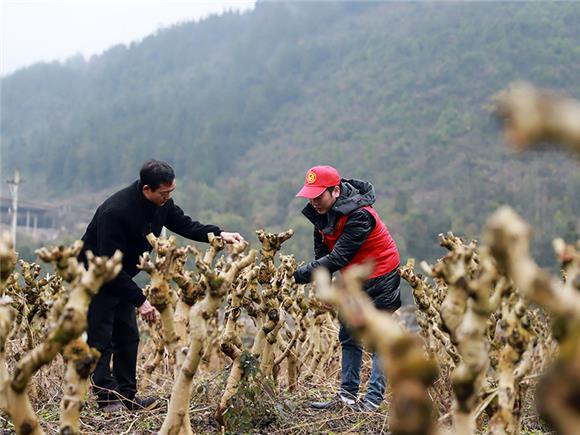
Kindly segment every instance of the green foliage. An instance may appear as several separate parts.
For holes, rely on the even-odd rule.
[[[241,359],[241,363],[244,370],[240,388],[235,396],[230,399],[227,409],[223,417],[225,427],[228,433],[248,433],[265,428],[275,423],[279,417],[279,412],[277,409],[276,400],[273,395],[274,387],[271,380],[262,380],[258,375],[258,366],[256,358],[248,352],[243,352]]]
[[[345,177],[367,179],[376,186],[379,210],[405,256],[433,260],[444,252],[436,244],[436,234],[450,230],[477,238],[487,215],[500,205],[509,202],[536,229],[533,253],[542,265],[554,265],[550,241],[559,234],[570,241],[578,237],[580,174],[575,163],[560,155],[539,152],[516,157],[503,149],[496,126],[483,109],[490,96],[515,79],[523,79],[579,97],[580,79],[580,3],[526,3],[258,2],[254,11],[245,14],[231,13],[166,29],[129,46],[120,45],[86,61],[77,57],[64,63],[37,64],[2,79],[2,171],[9,174],[18,165],[27,181],[21,195],[45,199],[116,188],[133,180],[142,161],[152,156],[170,161],[178,175],[177,203],[195,218],[241,232],[253,241],[253,230],[262,227],[274,231],[295,227],[296,235],[285,245],[303,261],[312,257],[312,228],[300,215],[303,202],[294,198],[308,167],[323,163],[337,166]]]
[[[249,352],[243,351],[240,357],[240,363],[243,370],[243,377],[255,376],[257,374],[259,367],[257,359]]]

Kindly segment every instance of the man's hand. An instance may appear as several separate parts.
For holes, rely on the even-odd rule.
[[[330,303],[325,301],[321,301],[322,306],[328,310],[331,311],[335,311],[335,307]]]
[[[244,239],[239,233],[225,232],[222,231],[220,235],[225,242],[230,243],[240,242],[244,241]]]
[[[145,300],[145,301],[138,309],[141,316],[143,320],[149,324],[153,324],[157,319],[157,310],[150,304],[148,300]]]

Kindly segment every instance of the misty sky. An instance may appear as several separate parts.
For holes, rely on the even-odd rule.
[[[88,57],[93,54],[98,54],[116,44],[139,40],[158,29],[179,22],[196,20],[213,13],[220,13],[227,9],[248,10],[254,6],[256,0],[215,0],[211,1],[185,0],[1,0],[0,38],[0,71],[2,75],[9,74],[18,68],[40,61],[63,60],[78,53]]]

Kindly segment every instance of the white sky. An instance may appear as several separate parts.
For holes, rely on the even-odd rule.
[[[114,45],[139,40],[158,29],[179,22],[197,20],[213,13],[220,13],[228,9],[245,10],[253,8],[256,0],[216,0],[212,1],[184,0],[1,0],[0,19],[0,74],[4,76],[19,68],[40,61],[63,60],[78,53],[87,57],[100,53]]]

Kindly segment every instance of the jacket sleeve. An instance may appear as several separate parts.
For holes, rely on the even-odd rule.
[[[168,205],[169,209],[167,217],[164,225],[171,231],[191,240],[203,242],[208,242],[208,234],[212,233],[218,237],[222,231],[218,226],[212,225],[205,225],[193,220],[189,216],[185,215],[182,209],[171,201]]]
[[[312,273],[316,268],[321,266],[327,268],[331,274],[344,267],[351,262],[375,226],[375,220],[365,209],[358,209],[349,216],[342,233],[331,252],[299,268],[296,272],[294,277],[297,283],[306,283],[311,281]]]
[[[118,217],[112,209],[103,213],[99,218],[97,229],[97,235],[98,251],[101,255],[112,256],[117,249],[125,253],[128,245],[127,230],[123,224],[123,220]],[[104,286],[103,291],[120,298],[131,303],[136,307],[140,306],[145,302],[146,298],[140,288],[125,270],[122,270],[115,279]]]

